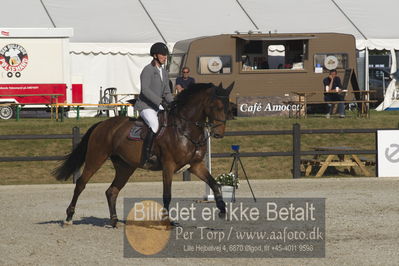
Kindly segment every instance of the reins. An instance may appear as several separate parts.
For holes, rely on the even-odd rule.
[[[216,124],[216,125],[212,123],[208,122],[203,122],[195,121],[195,122],[185,118],[181,116],[174,116],[176,117],[187,122],[191,123],[200,128],[215,128],[220,126],[223,124]],[[227,120],[222,120],[214,118],[211,119],[214,121],[223,122],[221,123],[226,124]]]
[[[203,122],[201,121],[193,121],[183,116],[177,109],[178,108],[175,104],[169,111],[169,117],[173,117],[166,123],[165,127],[175,127],[179,134],[183,136],[188,140],[195,146],[195,151],[201,147],[206,145],[209,138],[210,138],[211,134],[205,134],[205,129],[208,129],[208,132],[218,127],[226,124],[227,120],[222,120],[211,116],[207,116],[208,120]],[[181,128],[181,124],[185,123],[189,125],[193,125],[198,128],[201,132],[198,139],[194,139],[191,135],[190,129],[188,134]],[[215,94],[217,93],[215,89],[211,97],[212,101],[215,97],[222,98],[224,100],[228,99],[228,97]],[[225,104],[225,113],[227,110],[228,106]],[[176,119],[182,121],[179,123],[177,123]],[[170,125],[169,121],[173,121]],[[221,123],[214,123],[215,121]]]
[[[195,150],[207,144],[208,139],[210,138],[210,134],[207,135],[209,136],[204,136],[202,140],[201,139],[197,141],[194,140],[188,135],[176,124],[175,123],[175,127],[179,132],[179,133],[191,142],[195,146]],[[203,131],[206,129],[204,128],[210,128],[210,123],[206,122],[192,121],[183,117],[179,115],[178,117],[177,115],[173,117],[176,119],[179,119],[192,124],[194,125]],[[201,137],[204,133],[201,133],[200,136]]]

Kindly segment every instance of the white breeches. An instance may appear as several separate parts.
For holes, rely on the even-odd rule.
[[[151,129],[156,134],[159,128],[159,123],[157,113],[155,110],[148,108],[150,109],[145,109],[140,112],[140,115],[146,123]]]

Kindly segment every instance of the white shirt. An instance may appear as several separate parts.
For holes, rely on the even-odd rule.
[[[157,67],[160,73],[161,80],[163,81],[162,68],[163,67]],[[165,110],[164,109],[162,105],[159,105],[159,109],[161,110]]]
[[[163,67],[157,67],[160,73],[161,80],[163,81],[162,68]]]

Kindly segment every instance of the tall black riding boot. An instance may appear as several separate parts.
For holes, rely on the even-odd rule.
[[[145,164],[148,160],[149,159],[152,147],[153,141],[155,134],[151,129],[149,129],[146,137],[143,144],[142,156],[141,157],[141,165],[145,165]]]

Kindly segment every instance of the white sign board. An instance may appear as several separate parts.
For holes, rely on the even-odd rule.
[[[378,149],[377,153],[378,163],[378,177],[399,177],[399,130],[378,130],[377,135],[377,141]]]

